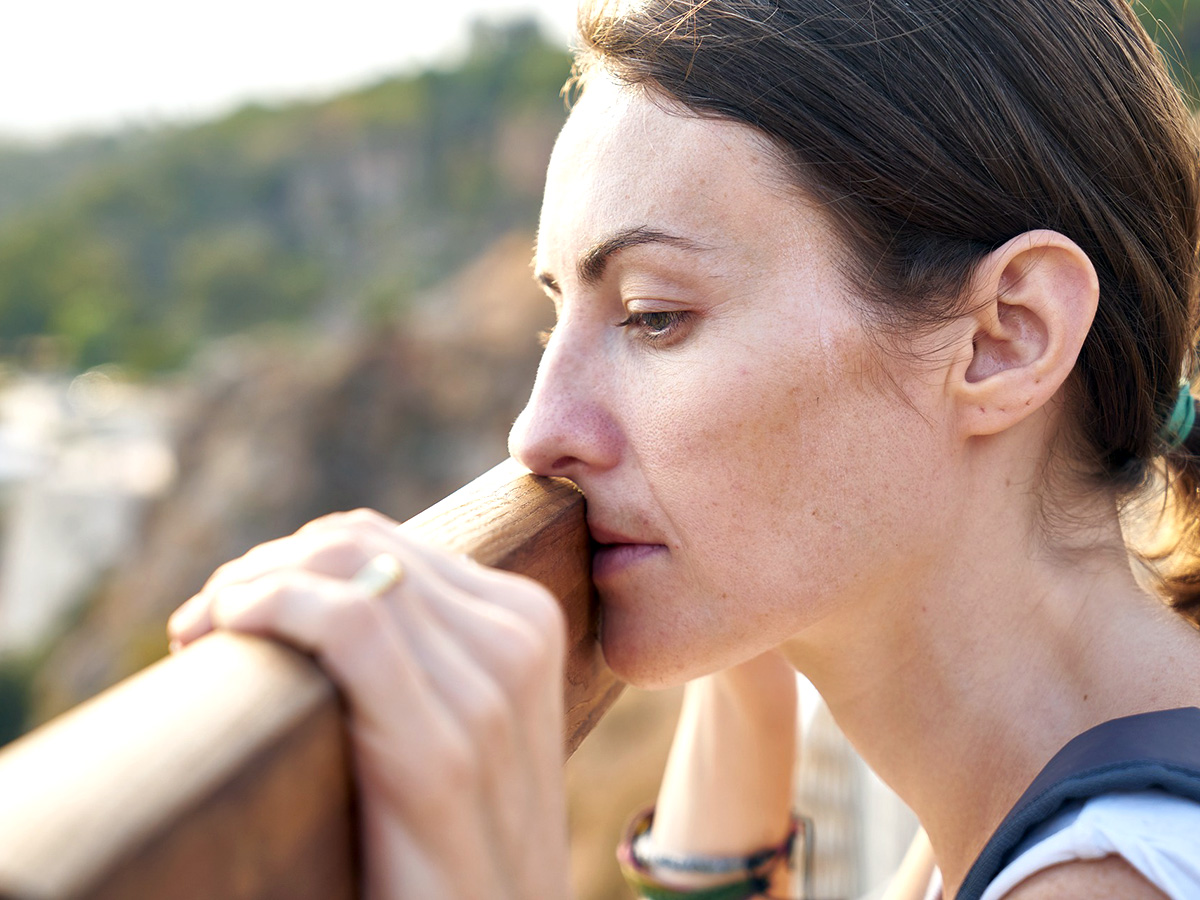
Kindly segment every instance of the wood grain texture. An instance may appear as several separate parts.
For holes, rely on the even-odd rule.
[[[218,633],[161,662],[0,751],[0,897],[4,900],[139,900],[152,898],[333,899],[357,897],[352,783],[336,691],[309,658],[271,642]],[[569,623],[564,744],[569,755],[614,700],[621,688],[603,663],[595,641],[595,608],[582,497],[568,482],[534,478],[510,460],[407,523],[428,540],[492,565],[536,577],[563,599]]]

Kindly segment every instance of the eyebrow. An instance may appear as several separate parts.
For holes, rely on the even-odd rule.
[[[649,244],[664,244],[693,252],[711,249],[688,238],[668,233],[645,226],[638,226],[620,230],[591,246],[581,254],[576,264],[576,273],[581,282],[588,286],[593,286],[601,280],[609,263],[618,253],[633,247]],[[558,285],[548,273],[538,273],[536,277],[539,283],[553,291],[558,291]]]

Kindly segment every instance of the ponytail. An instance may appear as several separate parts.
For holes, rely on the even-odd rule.
[[[1188,384],[1181,388],[1180,400],[1160,435],[1166,445],[1162,458],[1165,497],[1154,525],[1158,536],[1139,555],[1148,565],[1168,605],[1200,628],[1200,427],[1194,427],[1197,409]],[[1171,426],[1177,422],[1179,430]]]

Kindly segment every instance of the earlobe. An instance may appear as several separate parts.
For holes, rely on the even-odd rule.
[[[971,348],[954,384],[965,436],[996,434],[1014,426],[1045,405],[1066,382],[1091,327],[1098,301],[1098,279],[1090,259],[1074,242],[1057,232],[1042,230],[1021,234],[990,254],[976,267],[971,283],[972,296],[978,299],[971,315]]]

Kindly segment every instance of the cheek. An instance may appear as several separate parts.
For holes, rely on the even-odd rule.
[[[844,456],[836,448],[843,436],[833,417],[838,406],[837,385],[830,383],[826,360],[764,347],[758,355],[719,370],[712,367],[693,367],[686,378],[677,373],[671,390],[661,395],[647,418],[646,449],[641,455],[653,490],[686,536],[713,533],[725,547],[735,544],[736,528],[780,527],[787,509],[794,509],[796,492],[816,483],[830,489],[841,476],[835,470]]]
[[[657,582],[639,592],[637,603],[622,603],[607,622],[606,651],[623,676],[637,682],[666,683],[731,664],[783,642],[836,609],[840,598],[851,595],[877,543],[878,505],[888,473],[881,462],[891,451],[879,437],[881,405],[859,345],[849,338],[796,352],[781,342],[723,367],[663,360],[659,373],[643,369],[635,381],[638,415],[628,423],[642,483],[652,495],[651,516],[669,523],[673,545],[666,588]]]
[[[797,351],[784,342],[764,347],[720,371],[697,366],[694,379],[677,375],[675,388],[654,403],[652,448],[640,455],[656,504],[671,519],[689,584],[699,595],[715,599],[732,590],[744,612],[774,616],[762,607],[769,596],[782,603],[802,589],[816,602],[812,584],[840,582],[850,576],[876,525],[882,480],[888,476],[877,457],[888,454],[869,445],[881,425],[879,394],[869,383],[872,371],[862,343],[850,332],[839,339],[813,342]]]

